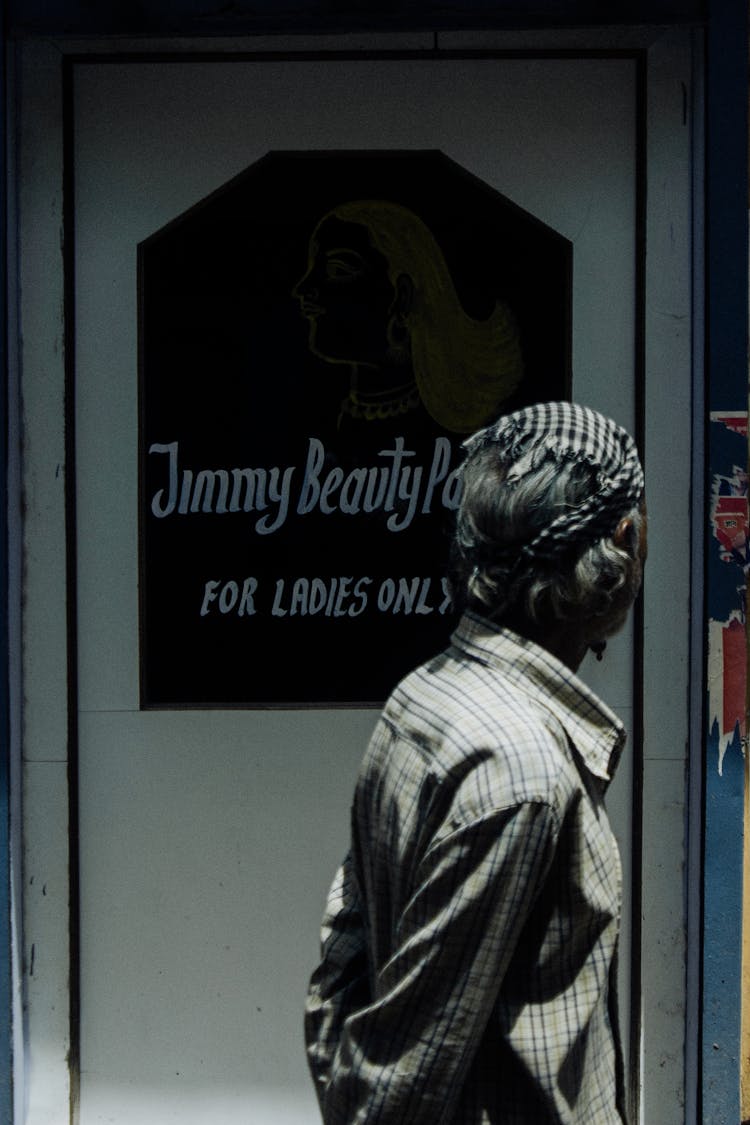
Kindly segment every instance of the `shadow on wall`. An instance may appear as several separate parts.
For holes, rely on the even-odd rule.
[[[201,1125],[210,1121],[212,1125],[232,1125],[241,1120],[248,1125],[310,1125],[319,1119],[312,1084],[306,1089],[281,1089],[254,1087],[228,1089],[224,1083],[198,1083],[175,1074],[171,1082],[160,1085],[145,1086],[141,1081],[114,1084],[88,1075],[80,1115],[81,1125],[102,1121],[117,1125]]]

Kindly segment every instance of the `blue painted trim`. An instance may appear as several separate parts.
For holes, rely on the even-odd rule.
[[[705,800],[706,804],[704,895],[703,1102],[702,1120],[705,1125],[740,1125],[741,962],[742,840],[744,764],[738,733],[724,756],[722,775],[717,771],[718,738],[709,736]]]
[[[0,1121],[10,1124],[13,1119],[13,1013],[11,895],[10,891],[11,863],[10,843],[11,837],[10,729],[8,595],[8,572],[7,497],[8,348],[7,294],[8,290],[7,255],[7,153],[6,42],[4,29],[0,26],[0,290],[2,294],[2,306],[0,310],[0,377],[2,384],[0,391]]]
[[[707,106],[706,233],[707,310],[706,367],[709,411],[743,411],[747,409],[747,311],[748,289],[747,250],[747,0],[711,0],[707,30],[706,81]],[[702,1122],[706,1125],[737,1125],[740,1120],[742,872],[744,764],[738,731],[727,749],[719,772],[719,735],[708,714],[706,737],[704,827],[702,991]],[[742,568],[720,561],[709,514],[706,527],[707,621],[726,621],[731,611],[741,609]],[[727,473],[727,463],[736,458],[737,437],[721,425],[709,425],[707,448],[708,499],[714,477]],[[740,441],[740,462],[747,451]]]

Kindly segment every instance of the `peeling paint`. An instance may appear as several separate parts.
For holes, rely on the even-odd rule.
[[[708,690],[709,700],[709,723],[718,745],[718,773],[722,773],[724,755],[738,733],[741,740],[745,740],[746,732],[745,685],[747,666],[745,628],[745,616],[738,611],[726,621],[709,620]]]
[[[740,434],[743,438],[747,438],[748,434],[748,411],[711,411],[711,422],[720,422],[728,429]]]
[[[738,735],[744,749],[747,731],[746,697],[747,653],[746,625],[747,621],[747,582],[750,571],[750,521],[748,507],[748,479],[747,464],[734,463],[747,453],[748,411],[711,412],[711,422],[719,424],[741,439],[734,447],[734,458],[730,458],[724,473],[715,472],[712,477],[711,498],[711,519],[714,542],[720,566],[733,567],[736,574],[734,605],[716,613],[716,607],[710,607],[708,631],[708,670],[709,726],[714,744],[718,746],[718,774],[722,776],[725,753]]]

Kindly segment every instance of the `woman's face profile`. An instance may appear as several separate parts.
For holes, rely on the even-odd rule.
[[[291,292],[300,302],[302,315],[309,321],[309,346],[313,353],[330,362],[377,367],[384,361],[388,346],[387,326],[395,304],[395,292],[388,275],[388,264],[385,258],[372,244],[366,226],[329,216],[321,221],[310,239],[307,271]]]

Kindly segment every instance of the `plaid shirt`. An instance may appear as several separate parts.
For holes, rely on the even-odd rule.
[[[626,737],[619,721],[572,672],[546,650],[468,613],[462,620],[447,651],[406,678],[387,703],[365,756],[354,797],[351,850],[331,889],[322,931],[323,958],[311,981],[306,1014],[308,1055],[325,1125],[517,1125],[621,1125],[621,1064],[615,1018],[610,1018],[621,895],[621,868],[602,798]]]

